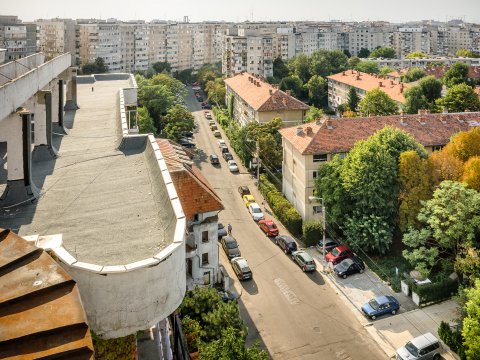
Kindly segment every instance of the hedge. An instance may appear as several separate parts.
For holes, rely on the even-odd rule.
[[[321,222],[317,221],[305,221],[302,226],[303,238],[306,246],[315,246],[323,236],[323,225]]]
[[[440,325],[438,329],[438,334],[440,338],[452,351],[456,353],[461,360],[466,360],[465,349],[463,344],[464,340],[460,330],[458,329],[454,331],[447,322],[441,321]]]
[[[265,174],[261,174],[259,181],[259,189],[260,191],[267,201],[275,215],[284,226],[295,236],[301,236],[302,232],[302,219],[299,213],[287,199],[277,190],[273,184],[269,182]]]
[[[458,292],[458,281],[447,278],[442,281],[434,283],[419,285],[407,280],[410,284],[412,291],[419,295],[420,302],[420,306],[425,306],[431,304],[440,302],[444,300],[449,299]]]

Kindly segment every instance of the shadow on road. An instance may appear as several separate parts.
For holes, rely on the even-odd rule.
[[[197,149],[196,152],[195,157],[194,155],[193,161],[196,166],[201,169],[202,167],[202,163],[208,162],[207,161],[208,159],[208,155],[201,149]]]
[[[240,297],[238,304],[240,309],[240,313],[242,318],[247,326],[248,332],[246,340],[247,347],[252,346],[255,342],[259,342],[259,345],[261,349],[267,352],[269,359],[273,359],[267,348],[261,336],[250,315],[243,302]]]
[[[319,272],[315,271],[312,271],[314,272],[306,273],[306,276],[316,284],[319,285],[325,285],[325,282],[322,276]]]
[[[247,281],[241,282],[240,283],[245,291],[247,291],[250,295],[254,295],[258,294],[258,288],[256,283],[254,279],[252,279]]]

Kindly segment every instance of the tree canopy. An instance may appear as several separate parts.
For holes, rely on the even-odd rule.
[[[409,69],[405,75],[402,75],[401,80],[403,82],[409,83],[410,82],[414,82],[426,76],[426,72],[422,69],[417,67],[411,67],[413,68],[409,68]]]
[[[419,51],[415,51],[415,52],[410,53],[405,56],[405,58],[409,59],[418,58],[427,58],[428,56],[428,55],[424,53]]]
[[[310,58],[304,54],[300,54],[289,60],[287,65],[289,69],[291,74],[298,76],[302,81],[302,83],[306,82],[310,79],[311,75],[310,70]]]
[[[358,107],[358,104],[360,100],[359,96],[355,88],[353,87],[352,86],[349,90],[347,97],[347,105],[350,111],[356,112]]]
[[[359,102],[358,110],[365,116],[374,115],[382,116],[383,115],[390,115],[397,114],[399,109],[397,103],[393,100],[383,91],[379,89],[372,89],[366,93],[365,97]]]
[[[152,66],[153,70],[157,73],[161,73],[165,71],[166,73],[170,73],[171,69],[171,65],[167,62],[155,62],[157,63],[153,63]]]
[[[437,103],[445,108],[450,112],[464,112],[465,110],[474,111],[480,111],[480,101],[477,95],[471,87],[463,83],[455,85],[451,86],[448,91],[444,98],[439,99]]]
[[[305,85],[305,86],[308,91],[308,96],[312,105],[317,107],[321,107],[326,106],[327,102],[328,94],[327,80],[322,77],[318,75],[313,75],[310,79]]]
[[[390,47],[378,47],[371,52],[368,57],[371,58],[381,58],[392,59],[396,57],[396,53],[394,49]]]
[[[107,73],[109,70],[108,66],[105,63],[104,59],[100,57],[97,57],[94,62],[95,63],[89,63],[85,64],[82,68],[82,74],[86,75],[95,74]]]
[[[468,360],[472,360],[480,358],[480,279],[477,279],[473,288],[465,290],[467,302],[466,303],[466,316],[463,321],[462,334],[464,338],[464,344],[466,348],[465,354],[466,354]]]
[[[291,75],[282,79],[279,85],[279,88],[283,91],[290,90],[292,95],[293,96],[297,98],[303,98],[303,83],[301,79],[298,75]]]
[[[378,74],[380,70],[376,62],[372,61],[362,60],[356,65],[355,69],[362,72],[370,74]]]
[[[343,71],[347,69],[348,62],[348,58],[342,51],[338,50],[318,50],[312,54],[310,58],[310,73],[313,75],[319,75],[324,77]]]
[[[443,81],[446,86],[450,88],[456,85],[468,82],[468,70],[469,68],[467,64],[459,62],[452,65],[443,76]]]
[[[479,56],[478,54],[473,52],[473,51],[466,49],[458,49],[455,55],[458,57],[459,57],[478,58]]]
[[[273,62],[273,77],[279,81],[283,78],[288,76],[289,74],[289,70],[287,66],[281,58],[282,57],[277,57]]]
[[[370,54],[370,50],[369,50],[366,48],[361,48],[359,52],[358,53],[358,57],[361,58],[368,58]]]

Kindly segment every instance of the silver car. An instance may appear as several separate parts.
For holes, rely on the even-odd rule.
[[[404,346],[396,350],[396,360],[428,360],[432,359],[436,360],[440,359],[440,343],[438,339],[431,333],[426,333],[415,338],[410,341]]]

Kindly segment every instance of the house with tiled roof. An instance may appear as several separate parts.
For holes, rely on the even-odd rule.
[[[302,123],[309,108],[306,104],[295,98],[288,92],[283,91],[265,81],[259,76],[243,72],[225,80],[226,90],[226,102],[227,106],[233,106],[233,118],[242,126],[252,122],[265,123],[275,118],[281,118],[285,127]]]
[[[211,185],[196,166],[192,163],[191,159],[181,146],[167,139],[157,139],[156,141],[166,163],[171,178],[184,212],[187,221],[186,250],[186,275],[187,289],[192,289],[197,285],[212,285],[220,280],[219,276],[218,213],[224,208],[219,197]]]
[[[405,99],[403,93],[410,85],[401,83],[392,79],[386,79],[378,75],[373,75],[354,70],[348,70],[327,77],[328,87],[328,106],[336,111],[339,105],[347,103],[350,88],[354,88],[361,99],[363,98],[368,91],[375,89],[379,89],[383,91],[399,105],[404,103]]]
[[[325,119],[310,123],[281,129],[279,131],[282,136],[283,158],[283,186],[282,191],[286,198],[295,206],[305,220],[316,218],[319,210],[318,204],[311,203],[308,198],[313,196],[314,184],[320,165],[331,160],[336,154],[343,158],[351,150],[356,142],[367,138],[386,126],[390,126],[404,131],[412,135],[430,153],[441,148],[448,143],[452,135],[461,131],[467,131],[473,127],[480,126],[480,112],[432,114],[422,110],[420,114],[412,115],[401,115],[370,117]]]

